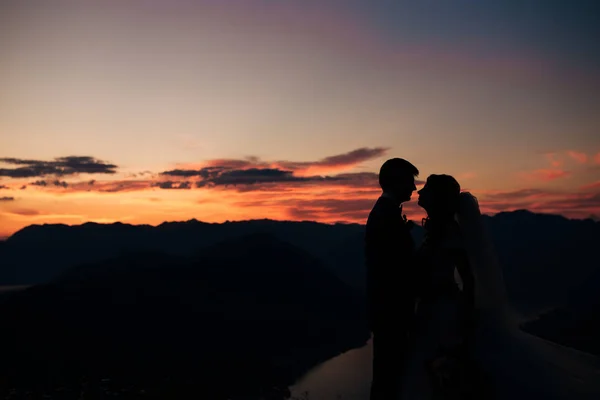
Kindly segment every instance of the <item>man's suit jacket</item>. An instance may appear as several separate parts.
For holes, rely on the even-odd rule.
[[[402,216],[402,210],[398,203],[384,195],[379,198],[370,213],[366,224],[365,241],[365,249],[367,276],[367,295],[369,319],[372,332],[381,329],[408,329],[414,315],[415,289],[415,245],[409,229]]]

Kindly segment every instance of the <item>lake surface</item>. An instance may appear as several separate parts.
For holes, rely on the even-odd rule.
[[[291,389],[293,399],[324,400],[368,400],[372,374],[372,344],[370,340],[364,347],[352,350],[335,357],[316,367],[296,383]]]

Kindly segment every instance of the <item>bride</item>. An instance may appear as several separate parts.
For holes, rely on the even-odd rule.
[[[449,175],[431,175],[419,193],[419,204],[428,214],[424,221],[425,239],[418,253],[419,297],[416,306],[411,352],[407,358],[401,384],[401,396],[402,400],[465,399],[600,399],[600,360],[590,355],[527,334],[519,329],[514,313],[509,308],[501,268],[484,224],[477,199],[469,192],[461,192],[458,182]]]
[[[473,207],[474,198],[467,193],[461,193],[459,184],[453,177],[446,175],[431,175],[419,193],[419,205],[428,213],[424,222],[425,240],[418,252],[417,273],[418,297],[415,322],[412,338],[412,350],[407,362],[405,377],[401,387],[404,399],[468,398],[474,395],[475,389],[468,355],[473,343],[475,315],[475,282],[460,221],[460,217],[470,212],[467,207]]]

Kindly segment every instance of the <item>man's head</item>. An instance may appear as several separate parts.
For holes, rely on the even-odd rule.
[[[411,163],[401,158],[394,158],[386,161],[381,167],[379,174],[379,182],[383,191],[391,194],[397,198],[400,202],[405,202],[410,200],[412,192],[416,190],[415,182],[415,178],[419,173],[418,169]]]

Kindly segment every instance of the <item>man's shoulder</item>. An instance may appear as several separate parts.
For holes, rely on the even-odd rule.
[[[402,214],[401,210],[398,206],[384,198],[382,202],[381,198],[379,199],[371,211],[367,220],[366,227],[367,232],[387,232],[398,231],[405,227],[408,233],[408,227],[406,227],[402,218]]]
[[[384,197],[379,197],[375,203],[371,211],[370,215],[376,216],[383,215],[387,215],[396,213],[400,213],[398,206],[389,200]]]

